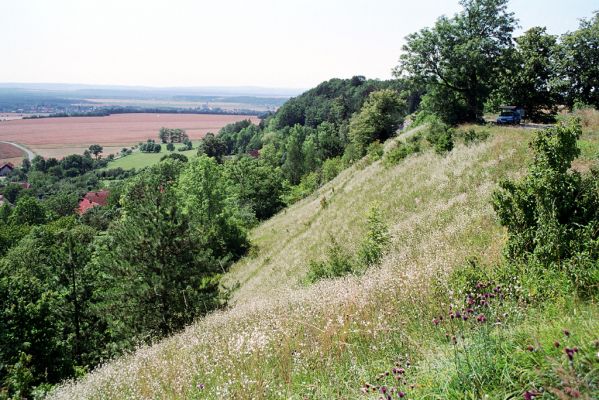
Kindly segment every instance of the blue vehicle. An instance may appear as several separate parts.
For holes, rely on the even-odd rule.
[[[504,109],[500,114],[496,121],[498,125],[508,124],[515,125],[521,124],[522,116],[519,110],[515,109]]]

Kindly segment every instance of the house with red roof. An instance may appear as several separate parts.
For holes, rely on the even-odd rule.
[[[105,190],[94,192],[88,192],[84,197],[79,203],[79,206],[77,212],[81,215],[88,211],[90,209],[97,206],[104,206],[108,204],[109,191]]]
[[[14,165],[11,163],[5,163],[4,165],[0,166],[0,177],[5,176],[6,176],[11,172],[14,170]]]

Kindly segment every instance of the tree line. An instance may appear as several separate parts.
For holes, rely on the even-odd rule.
[[[420,112],[438,115],[448,124],[482,121],[484,112],[495,111],[500,104],[523,107],[529,118],[539,122],[552,121],[560,105],[571,108],[583,104],[599,108],[599,70],[596,66],[599,59],[599,11],[588,19],[583,19],[578,30],[558,36],[548,34],[545,27],[534,27],[514,39],[513,34],[517,26],[517,18],[508,9],[508,0],[461,0],[463,10],[452,17],[440,17],[432,27],[423,29],[408,36],[398,65],[395,69],[395,76],[410,85],[413,91],[422,93]]]

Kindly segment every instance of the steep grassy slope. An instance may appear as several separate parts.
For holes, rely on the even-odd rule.
[[[516,175],[525,163],[527,139],[533,134],[529,131],[510,129],[496,129],[494,140],[471,148],[461,147],[445,158],[430,152],[409,158],[395,168],[387,169],[377,162],[363,168],[359,166],[348,169],[316,193],[258,227],[251,235],[256,248],[253,254],[235,265],[225,281],[230,285],[238,283],[242,286],[234,294],[234,300],[240,302],[254,299],[258,296],[270,295],[284,289],[297,287],[311,259],[319,259],[330,242],[330,234],[351,249],[357,245],[365,231],[365,214],[373,202],[378,202],[393,236],[393,246],[387,258],[387,263],[398,264],[400,257],[415,266],[437,264],[448,267],[463,260],[466,255],[484,253],[488,261],[495,260],[501,247],[501,231],[494,221],[488,198],[498,178]],[[447,253],[428,248],[440,242],[447,249]],[[430,260],[436,254],[451,258],[449,262]]]
[[[499,179],[521,175],[528,158],[527,143],[532,133],[526,129],[493,129],[493,136],[485,142],[469,147],[460,145],[444,158],[429,151],[409,157],[393,168],[385,169],[379,161],[363,168],[356,166],[347,170],[312,196],[291,207],[255,229],[251,236],[255,247],[249,256],[234,266],[226,279],[228,285],[240,284],[230,309],[210,315],[179,334],[101,367],[78,382],[64,385],[50,397],[56,399],[89,398],[105,399],[152,398],[174,399],[359,398],[364,383],[376,379],[377,374],[393,366],[399,356],[408,356],[413,364],[428,366],[413,390],[423,390],[448,376],[431,374],[434,370],[451,371],[442,367],[451,355],[450,349],[440,345],[430,318],[447,307],[445,295],[438,293],[450,271],[464,264],[468,257],[477,256],[483,264],[499,261],[505,234],[496,222],[488,200]],[[324,281],[309,287],[300,284],[310,260],[321,257],[333,234],[349,251],[356,247],[364,232],[365,213],[373,201],[378,202],[392,233],[392,244],[380,267],[372,268],[363,276]],[[581,331],[593,332],[598,326],[596,308],[581,310]],[[558,317],[542,329],[553,334],[571,317]],[[520,330],[505,340],[524,341]]]

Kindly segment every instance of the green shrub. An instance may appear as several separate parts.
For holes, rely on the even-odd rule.
[[[308,196],[318,189],[320,185],[320,175],[316,172],[310,172],[302,177],[299,184],[294,186],[289,187],[285,194],[282,197],[284,202],[288,205],[290,205]]]
[[[379,263],[384,253],[390,242],[390,238],[387,225],[384,221],[380,210],[380,206],[376,203],[371,206],[371,207],[367,215],[367,232],[360,246],[358,253],[358,260],[360,265],[365,269],[371,266]]]
[[[344,169],[344,165],[343,161],[340,156],[339,157],[331,158],[324,161],[322,168],[322,182],[324,183],[329,181],[333,179]]]
[[[322,279],[329,279],[350,274],[361,274],[369,267],[378,264],[390,242],[387,225],[384,221],[378,204],[374,204],[367,213],[367,231],[356,256],[352,254],[346,249],[342,247],[333,235],[329,235],[329,242],[325,260],[317,261],[312,260],[309,264],[309,271],[306,279],[307,283],[313,283]]]
[[[599,284],[599,171],[594,170],[584,176],[570,169],[572,161],[580,154],[576,142],[581,133],[580,122],[573,120],[539,132],[531,144],[535,156],[527,175],[520,181],[507,180],[500,183],[500,188],[493,194],[493,205],[501,224],[508,229],[508,241],[506,251],[509,262],[523,265],[523,279],[535,288],[535,282],[552,277],[551,284],[539,288],[541,297],[553,292],[566,275],[579,295],[588,296],[598,292]]]
[[[383,164],[387,167],[391,167],[398,164],[402,160],[411,154],[420,152],[420,144],[417,142],[413,142],[411,143],[399,143],[385,154],[383,161]]]
[[[444,154],[451,151],[453,149],[454,145],[453,137],[454,131],[450,126],[438,120],[432,120],[429,124],[429,126],[426,137],[428,142],[433,146],[437,154]]]
[[[343,276],[352,273],[354,270],[354,263],[352,255],[340,245],[334,236],[330,235],[329,238],[329,244],[326,255],[326,259],[322,261],[310,261],[309,266],[309,270],[307,278],[307,283],[313,283],[323,279],[328,279]]]
[[[381,159],[384,153],[384,148],[382,144],[377,140],[369,144],[367,148],[367,153],[368,159],[372,162],[377,161]]]
[[[487,130],[483,129],[478,130],[471,128],[465,131],[460,132],[460,136],[465,144],[469,145],[481,142],[487,140],[490,134]]]
[[[344,164],[346,165],[350,165],[354,163],[356,161],[361,159],[362,157],[362,152],[359,147],[355,144],[353,143],[349,143],[346,147],[343,154],[342,159]]]

